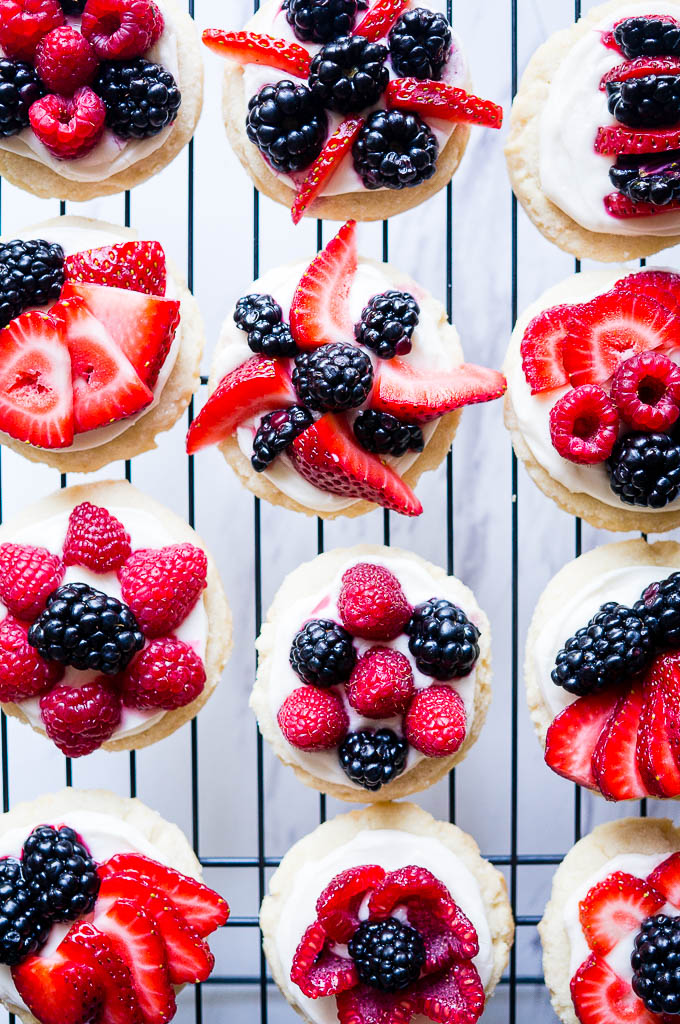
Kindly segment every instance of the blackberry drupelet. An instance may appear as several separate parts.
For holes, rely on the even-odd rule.
[[[369,395],[373,382],[373,367],[369,356],[357,346],[343,343],[333,343],[321,346],[313,351],[300,353],[296,358],[292,378],[293,385],[303,404],[316,411],[343,411],[361,406]]]
[[[422,79],[439,80],[451,50],[452,36],[449,24],[443,15],[426,8],[415,8],[408,10],[399,17],[389,34],[389,49],[394,70],[398,76]]]
[[[368,729],[349,733],[341,745],[338,752],[341,767],[351,781],[370,791],[376,791],[400,775],[405,767],[408,751],[407,741],[397,736],[391,729],[384,728],[376,731]]]
[[[264,86],[249,102],[245,129],[248,137],[277,170],[286,173],[299,171],[308,167],[320,153],[326,139],[328,125],[326,112],[317,104],[308,86],[285,79],[273,85]]]
[[[395,918],[391,917],[380,921],[364,921],[358,928],[348,943],[348,951],[356,966],[360,981],[365,984],[384,992],[396,992],[406,988],[417,980],[426,957],[425,945],[419,931]]]
[[[288,326],[282,323],[282,309],[270,295],[252,294],[238,299],[234,314],[234,320],[239,328],[247,332],[249,348],[256,353],[261,353],[269,357],[292,357],[297,353],[298,349]]]
[[[49,935],[50,923],[41,913],[30,884],[24,877],[21,863],[16,859],[8,857],[0,860],[0,963],[10,966],[14,966],[41,949]]]
[[[662,508],[675,498],[680,490],[680,448],[668,434],[660,433],[631,432],[618,439],[606,464],[610,479],[610,487],[625,504]]]
[[[292,643],[289,658],[292,668],[305,683],[323,688],[346,682],[349,678],[357,658],[352,637],[349,632],[336,622],[325,619],[311,619],[299,630]]]
[[[656,18],[642,16],[626,18],[614,28],[614,39],[626,58],[632,59],[642,56],[680,56],[680,27],[671,22]]]
[[[45,918],[55,922],[70,921],[90,912],[94,906],[99,890],[100,883],[96,865],[88,850],[81,842],[76,832],[67,826],[62,826],[58,829],[48,825],[43,825],[34,829],[25,842],[22,853],[22,861],[25,878],[31,886],[37,905]]]
[[[424,447],[424,440],[421,428],[417,425],[404,422],[389,414],[372,410],[366,410],[359,413],[353,422],[353,432],[361,446],[367,451],[382,455],[402,456],[408,450],[421,452]]]
[[[673,152],[656,159],[648,159],[643,163],[636,159],[620,157],[609,171],[609,178],[615,188],[634,202],[648,202],[658,206],[663,206],[672,201],[680,198],[680,161],[678,152]]]
[[[83,583],[61,585],[48,599],[46,609],[29,629],[28,640],[44,659],[70,665],[81,670],[90,669],[109,674],[116,674],[124,669],[144,644],[144,638],[135,617],[127,605],[112,597]]]
[[[353,147],[354,166],[366,189],[386,188],[397,189],[415,186],[430,178],[435,172],[439,147],[435,136],[425,122],[416,115],[397,110],[377,110],[368,117]]]
[[[277,410],[264,416],[253,441],[253,454],[251,458],[251,462],[256,472],[263,472],[272,461],[279,455],[305,430],[313,423],[313,416],[304,406],[296,405],[285,409]]]
[[[676,572],[663,580],[649,585],[634,606],[634,610],[641,618],[648,630],[652,641],[658,649],[672,649],[680,647],[680,573]]]
[[[675,1015],[680,1014],[680,917],[671,917],[661,913],[645,919],[635,939],[631,962],[633,969],[632,989],[652,1013]]]
[[[166,68],[141,58],[129,62],[113,61],[102,61],[91,86],[106,104],[106,123],[113,133],[122,138],[147,138],[157,134],[175,121],[181,104],[181,93],[173,76]]]
[[[0,136],[7,137],[15,135],[29,125],[29,107],[45,94],[45,88],[36,72],[30,64],[0,58]]]
[[[364,37],[348,35],[327,44],[319,51],[312,61],[309,74],[309,86],[313,96],[321,106],[342,113],[357,112],[375,104],[387,86],[390,74],[384,64],[388,54],[387,48],[379,43],[371,42]]]
[[[445,599],[435,597],[416,606],[404,630],[409,635],[409,649],[415,660],[417,668],[424,674],[443,681],[468,675],[472,670],[480,654],[478,643],[480,632],[474,624],[470,622],[463,610]]]
[[[654,650],[649,629],[637,611],[615,602],[606,602],[588,623],[567,640],[563,648],[557,653],[555,666],[551,673],[553,683],[578,696],[599,692],[605,688],[627,680],[643,671],[652,659]]]
[[[284,0],[283,9],[297,39],[322,44],[349,34],[353,28],[358,7],[366,3],[357,4],[357,0]]]
[[[64,280],[64,253],[61,246],[41,239],[27,240],[16,239],[0,245],[0,327],[4,327],[27,307],[49,305],[59,298]]]
[[[411,350],[413,332],[419,321],[420,310],[417,302],[410,293],[394,290],[389,290],[372,297],[362,312],[360,322],[355,325],[355,336],[358,342],[375,352],[379,358],[387,359],[406,354]]]
[[[61,6],[65,14],[69,16],[81,16],[87,0],[59,0]]]
[[[641,78],[633,78],[620,82],[609,82],[606,86],[609,112],[621,123],[629,127],[659,128],[672,126],[680,117],[680,75],[649,75]]]

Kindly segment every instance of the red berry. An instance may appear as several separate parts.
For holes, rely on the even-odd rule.
[[[87,0],[83,13],[81,27],[83,35],[89,40],[98,56],[103,60],[125,60],[141,56],[149,49],[158,33],[157,8],[148,0]]]
[[[71,511],[63,551],[63,557],[65,565],[80,565],[99,573],[107,573],[119,568],[131,554],[130,539],[122,523],[104,508],[85,501]]]
[[[680,146],[680,132],[677,128],[656,130],[642,129],[629,129],[617,126],[599,126],[596,138],[595,149],[597,153],[608,155],[645,154],[677,150]]]
[[[37,45],[44,36],[53,29],[64,24],[65,18],[58,0],[0,0],[0,45],[8,58],[32,61]]]
[[[563,386],[570,383],[563,363],[563,351],[564,341],[568,333],[569,322],[573,309],[570,305],[564,304],[546,309],[532,319],[525,330],[521,346],[522,367],[527,381],[533,394]]]
[[[149,0],[149,6],[151,7],[154,20],[154,26],[150,46],[154,46],[160,38],[165,28],[165,24],[163,14],[155,3]]]
[[[66,756],[79,757],[88,754],[97,749],[112,736],[120,721],[122,706],[119,694],[105,677],[100,677],[79,687],[58,686],[45,694],[40,699],[41,716],[48,736]]]
[[[388,718],[405,712],[414,692],[414,682],[412,669],[408,658],[400,652],[388,648],[374,647],[361,657],[354,669],[347,685],[348,701],[354,709],[369,718]]]
[[[551,410],[549,419],[552,444],[562,457],[577,464],[593,464],[605,461],[611,453],[618,435],[618,416],[616,408],[603,389],[596,385],[587,384],[569,391],[558,400]]]
[[[207,583],[207,559],[204,550],[189,543],[182,543],[155,549],[141,549],[133,553],[118,572],[123,598],[137,619],[142,630],[149,637],[157,637],[172,631],[183,621],[195,605]]]
[[[152,641],[138,656],[126,670],[122,678],[121,691],[124,706],[140,709],[160,708],[166,710],[182,707],[192,702],[204,689],[206,675],[203,662],[197,653],[187,644],[172,636]]]
[[[612,381],[611,398],[615,403],[623,420],[638,430],[664,431],[677,421],[680,410],[680,367],[668,357],[655,351],[648,351],[632,357],[624,362],[617,370]]]
[[[92,47],[82,34],[70,26],[66,25],[53,29],[40,41],[36,50],[35,67],[41,79],[50,91],[64,95],[71,95],[77,88],[90,84],[98,65],[98,59]]]
[[[357,563],[344,572],[338,602],[338,610],[344,625],[354,635],[368,639],[391,640],[397,637],[403,630],[412,613],[412,609],[405,596],[398,580],[391,571],[382,566],[370,563]]]
[[[0,544],[0,600],[14,616],[26,620],[33,620],[44,610],[48,596],[59,587],[64,575],[64,566],[60,559],[44,548],[10,543]]]
[[[412,746],[429,757],[442,757],[452,754],[459,749],[466,735],[466,713],[462,699],[453,688],[445,686],[433,686],[418,692],[412,701],[404,720],[405,737]]]
[[[60,159],[76,159],[83,156],[93,149],[104,131],[106,110],[103,100],[89,87],[85,86],[76,91],[70,98],[53,94],[48,95],[34,102],[29,110],[29,117],[32,129],[37,137],[53,155]]]
[[[321,690],[312,686],[304,686],[296,689],[285,699],[277,715],[277,721],[286,740],[294,747],[308,751],[328,750],[338,746],[349,728],[349,719],[341,700],[332,690]]]
[[[20,701],[47,691],[64,676],[64,667],[60,663],[45,661],[27,641],[27,626],[11,616],[7,616],[0,624],[0,701]]]

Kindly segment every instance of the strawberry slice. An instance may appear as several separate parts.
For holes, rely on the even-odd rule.
[[[580,697],[557,715],[549,727],[546,740],[545,761],[556,774],[587,788],[596,790],[598,786],[592,768],[592,756],[599,739],[618,703],[618,693],[606,692]]]
[[[424,80],[409,77],[393,79],[388,85],[385,94],[386,107],[397,108],[453,122],[484,126],[498,129],[502,126],[503,116],[502,107],[493,102],[482,99],[461,88],[454,87],[438,81]]]
[[[136,291],[156,296],[164,296],[166,289],[166,262],[164,250],[157,241],[131,241],[79,252],[67,257],[64,264],[64,279]]]
[[[82,921],[72,925],[67,935],[68,941],[78,944],[81,948],[83,959],[89,954],[89,961],[98,975],[103,994],[103,1005],[97,1020],[98,1024],[144,1024],[132,981],[132,977],[129,968],[117,954],[108,938],[89,923]]]
[[[298,189],[291,209],[292,223],[297,224],[323,187],[334,174],[342,160],[351,149],[364,123],[364,118],[350,117],[342,122],[328,140],[322,151],[316,159]]]
[[[658,1024],[661,1018],[647,1010],[641,1000],[635,995],[629,982],[622,979],[615,973],[606,961],[592,953],[585,962],[579,967],[570,984],[571,996],[576,1014],[580,1024]]]
[[[205,29],[202,35],[202,41],[211,50],[220,56],[233,59],[242,64],[257,64],[281,70],[300,78],[308,78],[311,62],[311,56],[305,48],[294,42],[289,42],[285,39],[245,31],[231,32],[214,29]]]
[[[345,497],[362,498],[407,516],[416,516],[422,514],[422,505],[405,482],[390,467],[358,445],[346,420],[328,412],[296,438],[288,450],[293,465],[304,478],[322,490]]]
[[[623,128],[618,126],[603,126],[598,128],[595,144],[595,152],[606,155],[647,154],[680,149],[680,129],[644,130]]]
[[[651,794],[662,797],[680,796],[680,768],[674,755],[674,748],[680,729],[680,691],[673,670],[673,659],[657,659],[643,681],[643,705],[637,742],[637,759],[641,775],[647,788]],[[670,674],[670,687],[666,685],[666,674]],[[667,660],[672,663],[668,669],[665,664]]]
[[[470,364],[462,364],[447,372],[437,370],[425,372],[416,369],[402,359],[394,358],[390,360],[380,360],[376,373],[371,400],[371,407],[411,423],[428,422],[465,405],[490,401],[499,397],[506,391],[506,379],[500,372]]]
[[[680,274],[668,271],[649,270],[645,269],[628,275],[617,281],[614,287],[618,290],[628,290],[649,295],[663,305],[676,316],[680,316]]]
[[[89,954],[79,946],[65,938],[51,956],[42,954],[30,957],[11,970],[12,979],[22,999],[34,1017],[42,1024],[89,1024],[93,1020],[98,1020],[104,996],[99,972],[93,968]]]
[[[638,931],[643,920],[657,912],[665,904],[665,897],[651,886],[649,882],[622,871],[617,871],[591,888],[584,899],[579,902],[579,920],[589,948],[597,954],[606,955],[625,937]]]
[[[605,210],[612,216],[623,219],[629,219],[641,217],[653,216],[674,211],[680,208],[680,200],[672,200],[661,207],[648,202],[634,202],[620,192],[614,192],[604,197]]]
[[[37,311],[29,311],[12,320],[8,326],[0,331],[0,429],[15,439],[40,447],[51,449],[67,447],[73,442],[74,430],[71,378],[71,361],[62,326],[50,316]]]
[[[680,907],[680,853],[676,852],[663,861],[648,877],[647,881],[654,889],[663,894],[665,900],[676,907]]]
[[[640,683],[635,683],[628,694],[619,697],[617,705],[594,750],[592,760],[593,773],[602,794],[609,800],[626,800],[640,798],[650,795],[639,771],[636,754],[637,737],[642,707],[642,688]]]
[[[408,5],[408,0],[376,0],[364,16],[361,21],[354,29],[352,34],[362,36],[373,42],[387,35],[393,24]]]
[[[563,347],[573,309],[572,305],[564,304],[547,309],[532,319],[525,330],[520,349],[523,369],[532,394],[538,393],[567,385],[569,381],[563,362]]]
[[[356,237],[356,221],[349,220],[311,262],[301,279],[293,296],[289,319],[290,327],[296,342],[301,349],[314,349],[324,344],[334,342],[346,342],[353,334],[353,326],[348,303],[349,294],[357,266]]]
[[[616,66],[602,76],[599,87],[603,92],[609,82],[621,81],[653,75],[680,75],[680,58],[668,56],[662,57],[652,57],[646,56],[625,62]]]

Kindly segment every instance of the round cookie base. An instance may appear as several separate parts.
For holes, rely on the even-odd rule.
[[[330,782],[317,776],[293,760],[290,747],[283,736],[271,708],[269,690],[274,668],[273,657],[277,618],[302,594],[313,592],[327,583],[349,557],[360,559],[384,555],[387,550],[424,568],[436,579],[447,579],[445,571],[414,554],[397,548],[386,549],[377,545],[360,545],[327,552],[300,566],[288,575],[279,589],[269,610],[257,641],[258,669],[249,704],[257,717],[261,734],[281,761],[292,768],[300,781],[311,788],[343,801],[378,804],[387,800],[398,799],[429,788],[463,760],[478,738],[485,721],[491,699],[491,639],[490,628],[484,612],[480,640],[480,655],[476,665],[476,682],[472,720],[468,725],[463,745],[452,755],[440,758],[425,758],[376,792],[359,787]],[[466,596],[477,606],[474,594],[466,587]]]

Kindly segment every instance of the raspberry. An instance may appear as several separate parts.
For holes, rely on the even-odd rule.
[[[386,718],[405,713],[414,691],[414,682],[412,669],[408,658],[398,651],[379,647],[374,647],[361,657],[354,669],[347,685],[348,702],[355,710],[369,718]]]
[[[156,4],[149,0],[149,5],[152,10],[154,21],[154,26],[150,46],[153,47],[159,40],[164,30],[165,26],[164,19],[162,13]]]
[[[20,701],[44,692],[60,681],[64,673],[64,667],[54,662],[46,662],[27,641],[27,626],[11,616],[7,616],[0,624],[0,701]]]
[[[48,736],[67,757],[78,757],[91,753],[112,736],[120,721],[122,708],[120,696],[104,676],[78,687],[58,686],[40,698],[41,717]]]
[[[677,420],[680,413],[680,367],[668,357],[655,351],[646,351],[630,358],[620,365],[613,377],[611,389],[611,399],[615,402],[622,420],[639,430],[666,431]]]
[[[569,391],[558,400],[550,412],[550,433],[553,446],[563,458],[578,464],[593,464],[605,461],[611,453],[618,436],[618,415],[614,405],[602,388],[596,385],[586,384]]]
[[[466,735],[466,711],[462,700],[453,688],[445,686],[433,686],[418,692],[412,701],[404,720],[405,739],[417,750],[429,757],[442,757],[452,754],[459,749]]]
[[[308,751],[328,750],[336,747],[346,733],[349,725],[349,719],[341,700],[334,692],[310,686],[304,686],[296,689],[285,699],[278,712],[277,721],[286,740],[294,747]]]
[[[412,612],[397,578],[387,568],[369,563],[358,563],[344,572],[338,602],[338,610],[344,625],[352,633],[363,638],[381,640],[392,640],[401,633]]]
[[[63,557],[65,565],[77,565],[86,567],[97,573],[106,573],[120,568],[131,554],[130,539],[121,522],[103,508],[84,501],[74,508],[70,515],[63,550]]]
[[[377,886],[385,877],[385,870],[377,865],[363,865],[347,869],[335,876],[318,897],[316,905],[317,916],[328,936],[336,942],[348,942],[359,923],[358,910],[367,892]]]
[[[355,964],[349,957],[333,955],[324,955],[327,938],[326,932],[322,924],[317,921],[307,928],[296,950],[291,967],[291,979],[309,999],[330,996],[357,986],[359,979]]]
[[[30,124],[37,138],[59,159],[76,159],[83,156],[93,149],[101,137],[105,127],[106,109],[104,102],[89,87],[85,86],[77,90],[71,98],[50,94],[36,101],[31,107],[29,113]]]
[[[150,47],[155,39],[160,35],[157,17],[160,13],[154,4],[147,0],[87,0],[83,13],[81,27],[82,33],[92,45],[98,57],[103,60],[125,60],[142,56]]]
[[[141,629],[147,637],[154,638],[170,632],[180,624],[193,608],[207,583],[207,559],[203,550],[189,543],[183,543],[164,547],[160,549],[142,549],[133,553],[118,571],[123,597],[137,619]]]
[[[173,637],[152,641],[126,670],[122,678],[121,691],[124,706],[143,710],[153,708],[169,710],[185,706],[198,697],[204,688],[206,677],[204,665],[198,654],[187,644]]]
[[[0,45],[9,58],[32,61],[39,41],[51,30],[63,24],[65,20],[62,8],[56,0],[0,0]]]
[[[40,77],[50,91],[64,95],[70,95],[78,88],[90,83],[98,65],[98,59],[91,45],[80,32],[67,25],[55,28],[42,38],[36,49],[35,67]]]
[[[9,543],[0,544],[0,600],[12,614],[21,619],[31,621],[44,610],[48,596],[59,587],[64,575],[64,566],[58,556],[52,554],[45,548]]]

